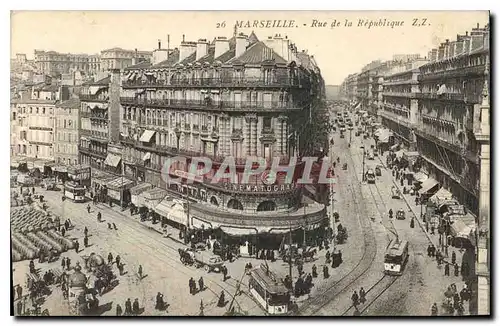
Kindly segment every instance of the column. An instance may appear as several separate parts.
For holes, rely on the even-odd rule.
[[[260,130],[258,130],[258,119],[256,115],[253,115],[252,120],[252,148],[252,155],[257,156],[258,154],[258,148],[257,150],[258,142],[258,137],[259,137],[258,133],[260,133]]]
[[[275,152],[281,155],[282,153],[283,155],[283,138],[283,118],[284,117],[280,116],[276,119],[275,123],[275,127],[276,131],[274,131],[278,133],[277,142],[277,148],[275,148]]]
[[[251,121],[252,121],[251,117],[247,115],[246,117],[245,115],[245,125],[243,129],[245,145],[244,151],[245,149],[245,156],[247,156],[251,155]],[[243,157],[244,155],[242,154],[241,156]]]

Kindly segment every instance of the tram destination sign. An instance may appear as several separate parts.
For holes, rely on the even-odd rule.
[[[230,191],[249,192],[266,192],[270,193],[279,192],[289,191],[295,189],[295,184],[291,184],[267,185],[242,184],[225,183],[223,185],[225,189]]]

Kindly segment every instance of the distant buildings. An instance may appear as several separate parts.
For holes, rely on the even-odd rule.
[[[112,48],[101,51],[100,58],[100,67],[102,71],[107,71],[111,69],[123,69],[136,64],[142,61],[152,61],[152,52],[146,51],[131,50],[127,50],[120,48]]]
[[[80,105],[80,100],[77,98],[73,98],[56,104],[55,120],[55,130],[56,130],[54,142],[54,159],[56,163],[67,165],[76,165],[79,163],[78,152],[80,121],[79,117]]]

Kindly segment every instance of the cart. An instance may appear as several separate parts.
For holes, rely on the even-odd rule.
[[[396,214],[396,219],[401,220],[405,220],[406,216],[405,217],[405,212],[402,210],[398,210],[398,212]]]

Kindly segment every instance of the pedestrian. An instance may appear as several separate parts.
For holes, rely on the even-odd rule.
[[[438,308],[436,303],[434,303],[431,308],[431,316],[438,316]]]
[[[224,307],[225,305],[225,298],[224,291],[221,291],[221,292],[217,305],[219,307]]]
[[[318,277],[317,270],[317,268],[315,264],[313,264],[312,269],[312,277],[314,278]]]
[[[89,213],[90,215],[91,208],[89,203],[87,206],[88,215]]]
[[[61,264],[62,269],[64,269],[66,265],[66,258],[64,257],[62,257]]]
[[[198,280],[199,287],[200,289],[200,292],[204,290],[204,282],[203,277],[199,277],[201,278]]]
[[[356,308],[359,303],[359,297],[356,291],[354,291],[352,297],[351,295],[352,305]]]
[[[125,315],[131,315],[132,313],[132,304],[130,298],[128,298],[125,303]]]
[[[88,247],[88,236],[85,236],[84,239],[84,247]]]
[[[449,276],[450,270],[449,264],[447,263],[446,262],[445,269],[445,276]]]
[[[164,306],[163,294],[162,294],[159,292],[158,291],[156,298],[156,302],[155,309],[158,310],[163,310]]]
[[[113,264],[113,256],[111,252],[108,254],[107,260],[108,258],[108,264],[111,265]]]
[[[78,253],[79,251],[79,241],[77,240],[75,240],[75,252]]]
[[[17,285],[16,290],[18,298],[19,299],[21,299],[22,298],[23,288],[22,289],[21,285]]]
[[[117,230],[117,227],[115,223],[112,223],[114,230]]]
[[[459,269],[458,264],[455,264],[454,267],[454,274],[457,278],[459,275]]]
[[[222,266],[223,280],[224,281],[226,281],[227,276],[228,272],[227,268],[224,264],[224,266]]]
[[[66,259],[66,264],[67,270],[70,270],[71,263],[71,259],[69,258]]]
[[[457,311],[457,315],[459,316],[463,316],[464,314],[464,307],[462,302],[459,302],[458,304]]]
[[[121,307],[118,303],[116,307],[116,316],[121,316],[123,312]]]
[[[98,222],[101,222],[102,216],[101,212],[98,212],[97,217]]]
[[[329,277],[329,273],[328,266],[326,265],[323,266],[323,271],[324,279],[330,278]]]
[[[139,279],[142,280],[143,272],[142,265],[139,265],[138,271]]]
[[[452,264],[455,264],[456,262],[456,254],[453,250],[451,257]]]
[[[331,260],[330,259],[331,255],[329,251],[327,251],[325,257],[326,261],[324,262],[327,264],[329,264]]]
[[[392,208],[390,209],[389,210],[389,218],[392,219],[393,217],[393,212]]]
[[[108,229],[112,229],[111,224],[109,223],[107,223],[108,227]]]
[[[32,194],[35,194],[35,189],[36,188],[32,187]]]
[[[124,264],[118,264],[118,268],[119,270],[120,276],[123,275],[124,269]]]
[[[67,219],[64,223],[65,229],[68,230],[69,230],[69,226],[70,228],[69,223]]]
[[[138,298],[136,298],[133,303],[133,305],[132,310],[134,315],[139,315],[139,311],[140,309],[139,305]]]
[[[414,228],[415,226],[415,222],[413,216],[410,223],[410,228]]]
[[[121,259],[120,255],[117,255],[115,259],[116,265],[119,266],[120,264]]]
[[[63,226],[61,229],[61,234],[64,238],[66,230]]]
[[[22,315],[23,305],[23,303],[20,299],[17,304],[17,315],[20,316]]]
[[[192,277],[191,277],[189,281],[189,284],[190,292],[193,296],[194,295],[196,294],[196,283]]]
[[[366,302],[366,293],[363,287],[362,286],[359,292],[360,299],[360,303],[363,304]]]
[[[88,235],[88,229],[85,225],[84,232],[84,236],[87,237]]]
[[[431,225],[431,234],[434,235],[435,233],[435,226],[433,225]]]
[[[429,257],[431,257],[432,248],[430,244],[427,249],[428,258]]]

